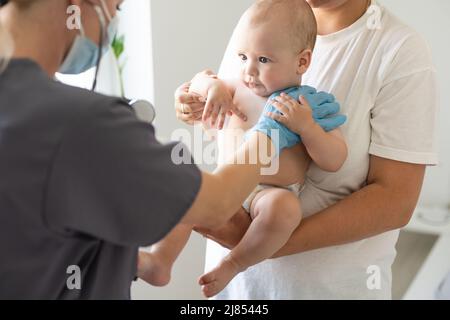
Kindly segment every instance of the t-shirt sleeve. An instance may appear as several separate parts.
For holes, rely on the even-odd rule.
[[[199,190],[201,182],[201,173],[195,164],[175,164],[170,157],[175,143],[163,145],[156,141],[153,126],[137,119],[131,108],[118,100],[108,106],[100,107],[79,121],[64,136],[55,155],[50,171],[46,195],[45,218],[48,227],[65,234],[80,233],[121,245],[149,245],[163,238],[179,221],[191,206]]]
[[[237,29],[234,29],[226,49],[219,69],[218,74],[219,78],[224,79],[236,79],[236,75],[238,75],[241,66],[240,64],[240,60],[236,58],[235,54],[236,42],[238,39],[238,34]]]
[[[438,108],[437,85],[435,71],[433,66],[430,52],[426,43],[418,35],[413,35],[400,47],[384,77],[382,87],[376,99],[375,104],[371,111],[371,119],[372,135],[369,153],[384,158],[411,163],[431,165],[437,164],[437,118]]]

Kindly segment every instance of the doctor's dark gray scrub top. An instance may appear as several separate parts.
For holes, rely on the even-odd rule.
[[[131,285],[136,273],[138,247],[153,244],[165,236],[180,220],[193,203],[201,183],[201,174],[195,165],[175,165],[171,160],[172,145],[162,145],[155,140],[153,127],[138,120],[130,107],[121,100],[100,95],[58,83],[49,78],[38,65],[29,60],[14,60],[0,76],[0,299],[129,299]]]

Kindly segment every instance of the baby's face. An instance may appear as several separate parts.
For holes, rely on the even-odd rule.
[[[300,79],[301,75],[297,72],[299,63],[298,58],[299,52],[295,52],[289,35],[284,32],[280,26],[270,22],[255,26],[242,26],[238,31],[236,53],[237,57],[241,62],[241,71],[240,76],[243,83],[257,95],[265,97],[269,96],[274,92],[291,86],[300,85]]]

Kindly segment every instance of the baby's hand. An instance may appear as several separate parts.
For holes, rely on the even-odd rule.
[[[206,103],[202,119],[203,121],[207,121],[211,117],[211,125],[214,127],[218,119],[218,128],[222,130],[227,114],[231,115],[233,111],[237,109],[233,103],[233,98],[231,93],[227,86],[219,80],[212,85],[208,91],[208,95],[206,99]]]
[[[292,131],[296,133],[301,136],[307,130],[315,124],[313,117],[313,112],[306,99],[302,96],[299,97],[300,102],[297,101],[290,96],[285,93],[281,93],[281,95],[276,97],[274,100],[268,101],[281,113],[275,113],[269,112],[267,116],[284,125]]]

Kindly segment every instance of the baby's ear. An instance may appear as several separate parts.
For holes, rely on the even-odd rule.
[[[297,74],[299,75],[303,75],[308,69],[311,63],[312,55],[312,50],[310,49],[305,49],[298,54],[297,59],[298,63],[297,70]]]

